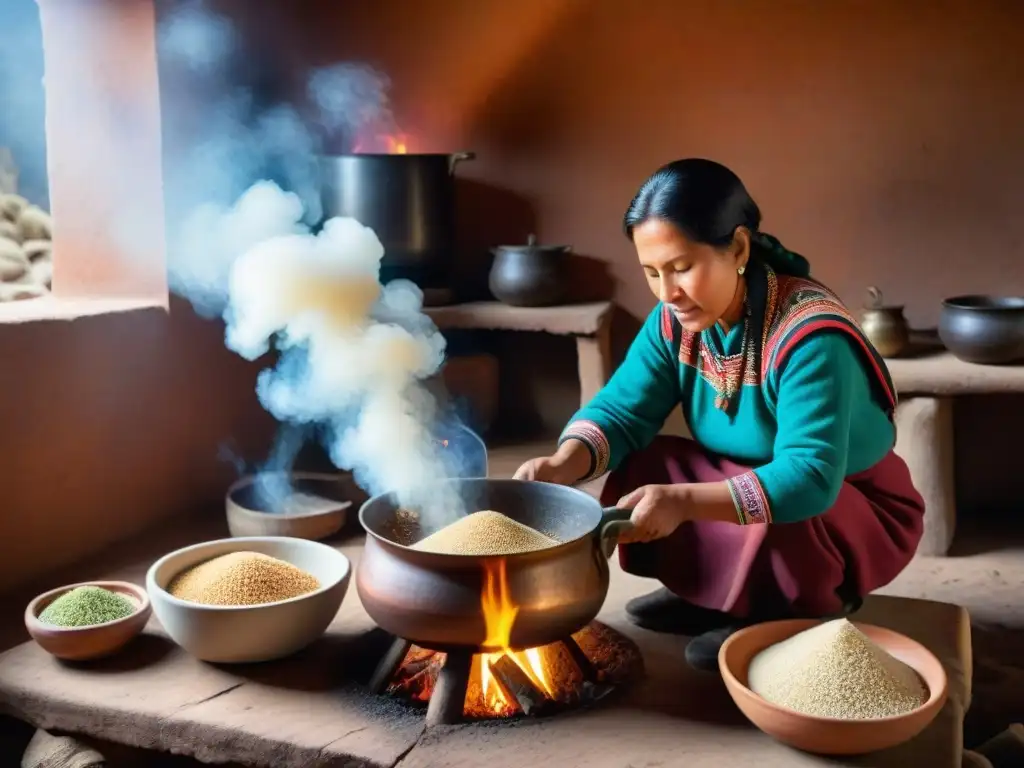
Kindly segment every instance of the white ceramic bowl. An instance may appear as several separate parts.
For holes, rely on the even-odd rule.
[[[278,659],[299,651],[322,635],[338,612],[350,582],[351,564],[347,557],[332,547],[313,541],[287,537],[241,537],[204,542],[174,551],[157,560],[146,573],[146,585],[153,611],[171,639],[192,655],[204,661],[220,663],[251,663]],[[286,600],[254,606],[218,606],[193,603],[173,597],[166,589],[173,578],[187,568],[220,555],[239,551],[257,552],[286,561],[308,572],[320,581],[321,587],[314,592]]]

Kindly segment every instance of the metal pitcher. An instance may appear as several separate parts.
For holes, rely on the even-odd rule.
[[[868,301],[864,308],[861,321],[862,330],[879,353],[886,358],[895,358],[906,351],[910,342],[910,331],[909,324],[904,315],[904,305],[884,305],[882,292],[876,287],[868,287]]]

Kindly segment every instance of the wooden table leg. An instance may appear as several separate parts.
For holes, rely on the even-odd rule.
[[[581,394],[581,406],[586,405],[608,381],[612,372],[610,326],[610,316],[602,324],[594,336],[576,336],[578,363],[578,371]]]
[[[946,556],[952,544],[956,525],[956,501],[954,473],[953,399],[945,397],[913,397],[901,401],[897,409],[897,442],[895,450],[907,464],[916,488],[922,494],[925,504],[924,533],[918,549],[919,554],[931,556]]]

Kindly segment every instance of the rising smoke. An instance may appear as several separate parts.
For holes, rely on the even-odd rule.
[[[292,434],[314,425],[336,466],[352,470],[361,486],[371,493],[394,491],[402,504],[419,509],[429,525],[441,525],[460,513],[457,498],[440,496],[431,483],[451,470],[436,441],[440,407],[423,383],[443,365],[445,340],[422,310],[422,292],[408,281],[379,282],[383,246],[374,232],[353,219],[334,218],[314,232],[321,216],[315,161],[322,140],[292,106],[262,102],[252,90],[236,86],[231,73],[240,38],[227,19],[210,12],[199,3],[187,3],[160,20],[161,70],[198,78],[206,91],[200,141],[183,142],[164,166],[174,169],[174,184],[168,183],[169,257],[171,287],[205,316],[225,318],[227,346],[245,359],[256,360],[274,348],[279,354],[277,364],[260,372],[256,388],[261,404]],[[365,65],[343,64],[312,73],[307,88],[319,128],[354,137],[364,125],[376,129],[391,122],[386,77]],[[302,440],[279,439],[266,470],[289,469]],[[275,507],[289,489],[268,481],[261,486]],[[163,112],[177,112],[164,94]]]
[[[157,3],[170,285],[174,292],[188,299],[202,316],[225,319],[227,347],[251,361],[275,348],[279,361],[261,373],[256,386],[261,404],[281,422],[282,429],[265,468],[266,506],[279,507],[290,488],[269,480],[290,467],[306,436],[320,437],[337,466],[351,470],[369,493],[394,490],[402,503],[419,508],[439,524],[459,511],[454,501],[423,490],[435,479],[455,469],[434,442],[443,415],[423,384],[443,363],[444,339],[421,311],[422,295],[412,283],[379,284],[382,245],[374,233],[354,220],[331,220],[322,226],[316,157],[326,136],[351,148],[360,135],[393,131],[394,123],[388,101],[388,78],[363,64],[343,63],[312,72],[306,85],[304,112],[247,81],[262,58],[244,49],[242,36],[229,19],[192,0]],[[0,144],[11,146],[27,181],[22,190],[45,206],[45,175],[42,54],[36,0],[0,1],[0,24],[6,39],[0,50],[0,90],[6,107],[0,111]],[[119,232],[129,251],[152,232],[144,212],[135,210],[131,188],[123,191],[124,232]],[[123,163],[133,163],[132,122],[124,120]],[[79,109],[93,108],[103,95],[95,86],[80,96]],[[96,29],[107,29],[108,4],[96,3]],[[105,111],[116,115],[118,104],[110,103]],[[83,38],[82,45],[103,43]]]

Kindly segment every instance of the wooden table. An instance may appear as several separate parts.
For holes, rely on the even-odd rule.
[[[514,307],[495,302],[472,302],[448,306],[424,308],[424,312],[442,329],[491,330],[534,332],[572,336],[576,341],[579,380],[581,392],[581,405],[586,404],[606,383],[612,372],[610,332],[614,303],[602,302],[532,308]]]

